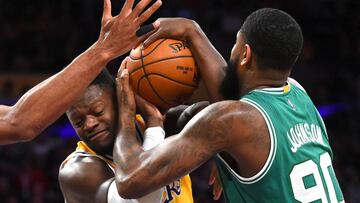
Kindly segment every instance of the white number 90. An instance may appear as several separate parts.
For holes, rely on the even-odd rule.
[[[319,167],[312,159],[307,161],[303,162],[294,166],[290,174],[290,179],[294,194],[295,199],[303,203],[311,202],[316,200],[320,200],[324,203],[328,203],[327,197],[320,174]],[[333,170],[330,155],[326,152],[320,156],[320,169],[326,185],[329,197],[331,203],[338,203],[333,183],[330,175],[329,170]],[[315,185],[306,189],[304,183],[303,178],[310,175],[314,176]]]

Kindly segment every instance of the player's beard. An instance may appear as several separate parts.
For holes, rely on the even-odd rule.
[[[237,64],[239,60],[235,60],[237,62],[234,62],[234,60],[230,60],[229,60],[227,64],[225,76],[220,85],[220,89],[219,90],[220,92],[226,100],[236,100],[240,99],[240,95],[239,91],[241,84],[241,82],[238,76],[237,71]]]

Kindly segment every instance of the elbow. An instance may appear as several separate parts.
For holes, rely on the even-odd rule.
[[[37,131],[33,128],[26,126],[26,124],[18,119],[14,118],[15,119],[10,119],[9,123],[11,134],[13,134],[14,141],[19,142],[25,142],[33,140],[37,135],[38,133],[38,131]]]
[[[25,142],[31,141],[36,137],[38,133],[30,129],[26,130],[22,131],[24,132],[20,132],[19,137],[20,135],[20,141]]]
[[[142,194],[143,192],[142,193],[143,188],[133,180],[132,179],[131,177],[124,177],[116,176],[115,182],[116,182],[117,189],[118,193],[122,198],[127,199],[137,199],[145,195],[146,194]]]

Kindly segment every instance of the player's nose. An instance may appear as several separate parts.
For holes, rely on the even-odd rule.
[[[90,133],[99,126],[99,122],[98,119],[92,116],[87,116],[87,117],[84,124],[84,130],[89,133]]]

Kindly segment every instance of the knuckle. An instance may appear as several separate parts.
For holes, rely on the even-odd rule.
[[[138,17],[138,21],[142,23],[142,22],[146,21],[147,17],[147,15],[143,14],[145,15],[142,15]]]
[[[144,6],[140,5],[138,5],[138,7],[137,5],[133,11],[135,14],[139,14],[143,9]]]

